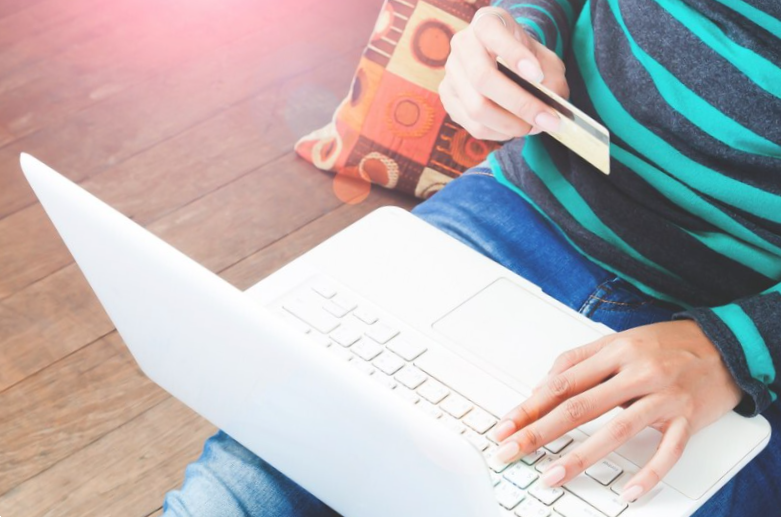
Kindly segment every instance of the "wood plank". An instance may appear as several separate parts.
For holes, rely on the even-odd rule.
[[[154,222],[148,229],[213,271],[219,271],[237,262],[334,209],[341,204],[330,190],[331,176],[314,170],[311,165],[291,153]],[[0,303],[19,314],[34,315],[34,323],[26,327],[19,324],[0,329],[0,380],[0,391],[43,368],[110,331],[112,327],[80,272],[71,265],[4,300]]]
[[[7,71],[0,82],[0,112],[7,128],[18,137],[23,136],[164,71],[219,48],[261,28],[256,20],[263,19],[263,25],[292,21],[293,8],[269,10],[263,4],[249,0],[229,0],[199,4],[183,0],[156,1],[152,0],[115,0],[92,10],[59,30],[36,39],[26,39],[12,48],[17,51],[0,54],[0,68]],[[313,0],[302,0],[304,9],[312,8]],[[13,72],[18,62],[27,64]]]
[[[73,0],[66,2],[55,0],[42,0],[15,14],[0,18],[0,69],[4,70],[4,75],[0,80],[0,92],[5,91],[6,78],[16,67],[23,66],[28,67],[33,63],[66,50],[69,45],[78,43],[81,39],[76,36],[85,33],[83,24],[92,22],[98,13],[102,14],[107,11],[96,8],[108,0]]]
[[[292,147],[297,135],[320,126],[329,120],[342,92],[348,88],[355,61],[353,54],[294,78],[269,86],[251,99],[237,104],[208,120],[83,182],[83,186],[126,215],[144,225],[277,158]],[[0,220],[0,269],[4,273],[0,278],[0,300],[70,263],[72,259],[38,204],[34,204]]]
[[[81,273],[75,265],[71,265],[32,285],[0,303],[0,373],[0,392],[67,355],[111,332],[113,326]]]
[[[126,427],[136,428],[134,420],[122,428],[121,424],[132,419],[145,408],[157,404],[164,395],[139,372],[117,336],[113,335],[82,349],[0,395],[0,422],[20,422],[9,431],[0,427],[0,441],[10,445],[11,454],[0,458],[0,494],[8,490],[1,479],[26,480],[0,499],[0,506],[13,508],[25,500],[24,494],[46,487],[47,498],[22,505],[25,515],[43,515],[56,508],[56,514],[67,515],[66,508],[79,509],[85,516],[107,502],[95,494],[100,488],[86,489],[97,481],[81,466],[92,461],[96,465],[107,463],[96,458],[91,444],[99,435],[116,444],[103,448],[104,453],[113,452],[127,439]],[[266,274],[370,211],[389,203],[409,208],[415,201],[378,188],[366,201],[357,205],[344,205],[300,229],[225,271],[222,276],[242,287],[250,285]],[[191,441],[185,453],[167,459],[162,452],[158,459],[168,465],[166,482],[156,487],[158,496],[178,485],[186,462],[197,456],[201,442]],[[135,491],[128,487],[140,467],[131,465],[127,470],[108,475],[116,477],[109,485],[120,491],[111,495],[109,505],[132,504],[133,510],[149,507],[125,500]],[[74,469],[76,464],[83,476],[64,485],[57,483],[57,471]],[[188,411],[168,418],[169,423],[175,428],[188,428],[193,417]],[[118,414],[131,399],[134,403],[131,409]],[[149,497],[143,503],[159,503],[160,499]],[[112,425],[120,429],[103,434]],[[46,408],[46,404],[55,406],[54,412]],[[64,459],[70,450],[79,451]],[[36,432],[41,428],[49,430],[45,433]],[[14,418],[25,413],[25,419]],[[84,422],[85,415],[89,415],[89,422]],[[58,400],[79,402],[63,403]]]
[[[5,451],[0,452],[0,494],[47,469],[162,400],[163,395],[138,369],[116,333],[111,334],[77,351],[0,393],[0,430],[0,443],[6,444]],[[375,208],[388,204],[409,207],[415,202],[390,191],[376,189],[365,202],[355,205],[344,205],[285,237],[224,271],[221,275],[241,288],[250,286],[264,276]]]
[[[0,497],[0,508],[10,516],[38,517],[73,516],[86,517],[127,516],[146,516],[159,508],[165,493],[181,485],[185,466],[199,456],[205,439],[216,431],[214,427],[173,398],[169,398],[118,429],[102,437],[51,468],[28,480]]]
[[[3,0],[0,4],[0,18],[6,17],[17,13],[22,11],[27,8],[41,1],[42,0]]]
[[[342,31],[328,24],[328,17],[298,17],[299,23],[279,23],[268,29],[256,32],[222,51],[209,54],[199,61],[187,64],[73,115],[65,123],[52,125],[25,138],[13,142],[0,150],[0,218],[33,203],[33,196],[18,170],[18,154],[23,151],[34,154],[74,180],[79,181],[174,136],[222,111],[225,107],[243,101],[269,85],[317,66],[349,51],[355,52],[365,44],[365,31]]]
[[[118,335],[114,332],[56,363],[56,367],[43,370],[0,394],[0,441],[3,445],[0,455],[0,495],[8,491],[116,428],[170,397],[142,374]]]

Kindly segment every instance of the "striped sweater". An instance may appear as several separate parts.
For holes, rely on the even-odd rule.
[[[780,384],[775,369],[781,367],[781,3],[777,0],[502,0],[493,4],[508,11],[537,39],[565,60],[572,102],[611,130],[611,175],[605,176],[545,134],[509,142],[489,157],[494,174],[556,224],[582,254],[654,297],[686,308],[678,317],[695,319],[720,351],[745,396],[737,411],[749,415],[763,411],[776,397]]]

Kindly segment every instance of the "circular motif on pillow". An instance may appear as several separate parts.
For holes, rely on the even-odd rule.
[[[483,161],[490,151],[490,147],[484,142],[473,137],[464,128],[459,128],[453,136],[451,146],[451,155],[454,161],[463,166],[468,168],[478,164]]]
[[[312,148],[312,163],[317,167],[324,170],[331,170],[334,166],[337,159],[342,150],[342,141],[338,133],[323,137],[315,143]]]
[[[415,30],[412,40],[412,52],[416,59],[423,64],[432,68],[440,68],[444,66],[450,51],[450,41],[454,34],[453,30],[446,24],[438,20],[432,19],[421,22]]]
[[[393,26],[394,16],[395,12],[390,2],[385,2],[384,6],[377,19],[371,39],[376,40],[380,39],[386,36]]]
[[[396,97],[387,105],[386,122],[389,130],[397,136],[404,138],[418,138],[429,132],[432,128],[435,117],[435,110],[428,100],[422,96],[411,93],[406,93]]]
[[[420,191],[419,196],[423,199],[428,199],[436,193],[440,191],[446,184],[446,182],[434,182],[424,188]]]
[[[399,177],[399,166],[396,162],[384,154],[374,151],[364,156],[360,162],[358,167],[358,171],[361,177],[366,180],[391,189],[396,187]]]

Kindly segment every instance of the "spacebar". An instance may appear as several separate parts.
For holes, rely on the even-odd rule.
[[[500,418],[519,404],[524,399],[523,395],[490,376],[479,368],[454,354],[434,349],[430,349],[413,362],[417,367],[495,416]]]

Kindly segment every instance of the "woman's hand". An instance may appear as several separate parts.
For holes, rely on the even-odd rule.
[[[496,455],[498,459],[509,463],[618,406],[627,408],[599,431],[548,467],[541,478],[550,487],[566,483],[648,426],[658,429],[663,437],[654,456],[625,486],[622,497],[631,502],[652,489],[677,462],[691,436],[735,407],[741,399],[741,391],[730,374],[718,351],[693,321],[677,321],[653,324],[614,334],[567,352],[558,357],[548,377],[534,391],[531,397],[507,415],[494,429],[494,438],[502,441]]]
[[[501,141],[542,131],[555,131],[560,123],[556,112],[508,79],[496,67],[496,57],[502,57],[511,69],[529,81],[542,84],[567,99],[569,95],[564,64],[553,52],[529,36],[508,12],[488,6],[478,11],[469,27],[458,33],[451,39],[451,51],[445,67],[446,75],[438,90],[443,104],[450,116],[476,138]]]

